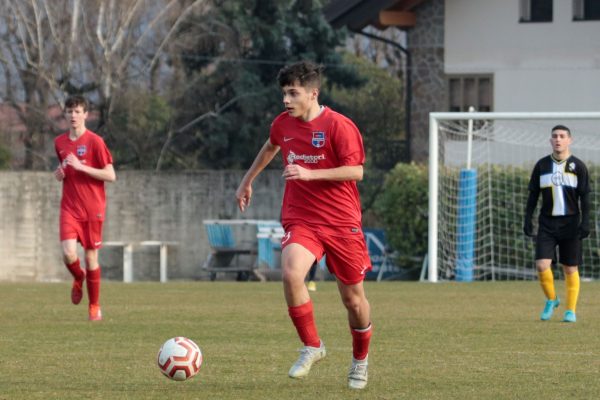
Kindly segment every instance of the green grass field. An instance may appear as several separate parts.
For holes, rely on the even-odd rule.
[[[346,376],[351,354],[351,341],[345,314],[333,282],[320,283],[313,297],[319,330],[328,350],[328,358],[315,365],[306,380],[292,380],[286,375],[301,345],[288,318],[280,283],[220,282],[111,284],[103,284],[102,298],[104,322],[88,323],[86,305],[74,306],[69,303],[69,284],[0,284],[0,399],[418,399],[600,399],[600,300],[598,283],[583,283],[576,324],[561,323],[562,305],[552,321],[542,323],[537,319],[544,300],[537,282],[476,283],[472,284],[366,283],[375,328],[370,353],[369,386],[361,392],[346,389]],[[155,363],[156,354],[163,341],[174,336],[187,336],[197,342],[205,355],[200,374],[186,382],[171,381],[161,375]],[[557,281],[558,292],[563,297],[565,284]]]

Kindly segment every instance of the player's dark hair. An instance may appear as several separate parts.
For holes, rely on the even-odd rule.
[[[68,97],[65,101],[65,109],[70,108],[74,108],[78,106],[82,107],[84,112],[87,112],[89,108],[89,104],[88,100],[84,97],[80,95],[73,95]]]
[[[563,125],[557,125],[552,128],[551,133],[555,131],[556,130],[563,130],[567,132],[569,136],[571,136],[571,132],[569,128]]]
[[[277,78],[280,87],[293,85],[297,82],[303,87],[313,87],[320,88],[322,72],[324,68],[320,65],[309,61],[302,61],[286,66],[279,71]]]

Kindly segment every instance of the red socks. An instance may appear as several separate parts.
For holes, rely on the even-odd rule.
[[[288,307],[288,313],[294,325],[301,340],[305,346],[320,347],[320,340],[314,319],[313,306],[311,299],[308,302],[299,306]]]
[[[89,302],[90,305],[94,304],[97,305],[99,300],[100,288],[101,274],[101,270],[99,266],[96,270],[87,270],[87,277],[86,282],[88,294]]]
[[[299,306],[292,307],[288,307],[289,314],[301,340],[305,346],[319,347],[321,343],[318,334],[314,318],[312,301],[310,299],[308,302]],[[357,360],[363,360],[367,358],[369,350],[369,346],[372,333],[372,323],[365,328],[354,328],[350,327],[352,337],[353,357]]]
[[[83,271],[80,266],[80,259],[75,259],[77,260],[70,264],[65,264],[67,268],[74,278],[75,279],[79,281],[83,280],[85,276]]]
[[[67,264],[66,266],[74,278],[78,281],[83,281],[85,277],[88,294],[89,302],[91,304],[98,304],[99,297],[100,291],[101,271],[100,267],[94,270],[86,269],[87,276],[81,268],[79,259],[71,264]]]
[[[370,341],[372,333],[372,323],[366,328],[362,329],[358,329],[350,327],[352,338],[353,356],[355,360],[363,360],[367,357],[369,348]]]

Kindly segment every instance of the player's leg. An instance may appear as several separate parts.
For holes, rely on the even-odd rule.
[[[538,259],[536,262],[536,266],[538,273],[539,282],[546,297],[546,302],[539,318],[543,321],[548,321],[552,316],[555,308],[557,308],[560,304],[560,300],[555,291],[554,279],[551,266],[552,260],[550,259]]]
[[[555,308],[559,307],[560,300],[555,291],[554,278],[551,267],[555,252],[557,242],[553,236],[547,233],[544,226],[540,223],[536,245],[536,261],[535,261],[539,282],[546,298],[546,302],[539,318],[543,321],[548,321],[552,316]]]
[[[60,216],[59,231],[63,261],[66,267],[73,277],[73,281],[71,291],[71,300],[73,304],[79,304],[83,296],[82,287],[86,276],[85,271],[81,268],[80,261],[77,254],[77,241],[80,237],[82,232],[78,223],[75,219],[71,218],[69,214],[61,212]]]
[[[298,306],[310,301],[310,297],[305,285],[304,280],[309,270],[315,259],[315,255],[303,246],[296,243],[292,243],[282,249],[282,277],[284,288],[284,294],[288,307],[293,307]]]
[[[343,303],[347,310],[348,314],[348,319],[352,336],[352,343],[353,353],[352,364],[348,376],[348,383],[350,388],[355,389],[362,389],[367,385],[368,375],[367,371],[369,346],[372,333],[372,327],[370,317],[370,306],[365,294],[362,282],[352,285],[346,285],[338,279],[338,287]]]
[[[565,274],[566,296],[566,309],[563,320],[565,322],[576,322],[576,309],[580,288],[580,280],[578,270],[578,266],[581,262],[582,258],[582,244],[580,239],[576,236],[574,238],[563,241],[561,241],[559,245],[560,253],[560,261],[563,266],[563,270]]]
[[[565,322],[576,322],[576,309],[580,288],[580,280],[577,266],[562,266],[565,274],[566,288],[566,309],[563,320]]]
[[[92,321],[98,321],[102,319],[102,315],[99,301],[101,280],[101,269],[98,260],[98,250],[102,243],[102,222],[94,221],[96,222],[89,222],[85,224],[85,234],[82,241],[85,251],[85,256],[87,275],[86,281],[89,301],[89,319]]]
[[[307,287],[308,291],[316,291],[317,289],[315,279],[316,272],[318,264],[319,263],[315,260],[312,265],[309,271]]]
[[[63,255],[63,262],[73,277],[73,281],[71,291],[71,302],[76,305],[80,303],[83,296],[82,288],[83,286],[83,282],[86,277],[86,272],[81,268],[80,261],[77,254],[77,239],[68,239],[60,241]]]
[[[98,321],[102,319],[102,315],[99,302],[101,278],[101,269],[98,263],[98,249],[85,249],[85,255],[87,274],[86,284],[88,293],[89,305],[88,309],[89,313],[89,319],[92,321]]]
[[[322,248],[315,238],[312,232],[306,227],[293,226],[286,228],[286,234],[282,240],[282,277],[285,297],[289,315],[304,346],[301,350],[299,358],[289,371],[289,376],[293,378],[299,378],[307,375],[314,363],[326,356],[325,348],[319,336],[314,318],[313,305],[304,282],[307,273],[317,256],[322,256]]]
[[[368,364],[368,355],[372,332],[372,328],[370,316],[370,306],[365,294],[363,283],[367,271],[371,269],[371,265],[362,231],[359,230],[345,236],[330,236],[325,239],[326,243],[327,263],[328,268],[336,277],[341,299],[347,311],[349,325],[352,337],[353,356],[348,378],[348,386],[353,389],[361,389],[366,387],[368,378],[367,368]]]
[[[313,364],[323,358],[326,353],[325,348],[319,336],[314,318],[313,305],[304,282],[305,277],[315,258],[313,254],[300,244],[293,243],[283,248],[282,255],[284,293],[288,307],[288,313],[304,346],[301,350],[299,358],[289,370],[289,377],[298,378],[306,376],[309,372]]]
[[[78,270],[72,271],[68,266],[78,261],[79,260],[77,252],[77,240],[75,238],[71,239],[61,240],[61,246],[63,258],[63,261],[73,276],[74,277],[78,277],[81,275]]]

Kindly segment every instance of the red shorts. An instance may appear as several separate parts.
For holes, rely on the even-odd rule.
[[[360,228],[352,228],[310,227],[304,225],[294,224],[285,227],[285,234],[281,242],[283,248],[292,243],[300,244],[309,251],[319,260],[325,255],[327,267],[330,273],[336,276],[339,281],[346,285],[352,285],[362,282],[367,274],[372,268],[363,232]]]
[[[102,235],[103,221],[79,221],[72,217],[66,213],[61,213],[60,218],[60,240],[76,239],[82,245],[84,249],[99,249],[102,245]]]

